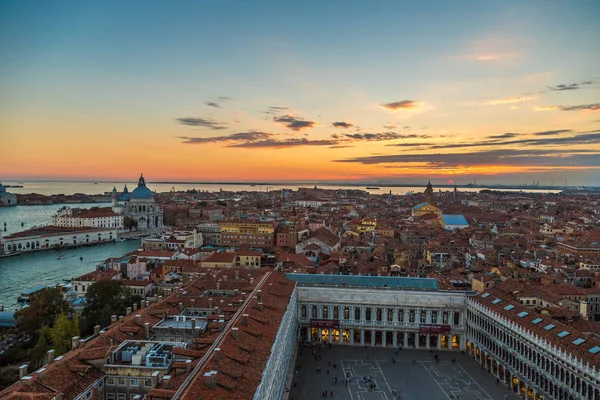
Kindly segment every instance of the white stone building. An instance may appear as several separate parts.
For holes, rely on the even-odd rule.
[[[17,198],[15,194],[7,192],[5,187],[0,183],[0,206],[16,206],[17,204]]]
[[[104,228],[115,228],[122,230],[124,226],[124,216],[116,213],[109,208],[93,209],[88,210],[76,208],[75,209],[65,206],[57,211],[57,213],[52,216],[52,223],[54,226],[67,227],[81,227]]]
[[[118,203],[118,198],[116,188],[113,189],[112,200],[112,207],[114,212],[122,213],[126,216],[132,218],[137,224],[137,231],[160,230],[164,225],[164,216],[163,211],[155,201],[153,192],[147,188],[143,175],[141,175],[138,182],[138,186],[131,193],[124,206]]]
[[[89,228],[83,227],[79,228],[67,227],[47,226],[43,227],[31,229],[6,236],[2,238],[2,245],[5,253],[18,252],[26,252],[59,248],[114,241],[117,237],[117,228]]]

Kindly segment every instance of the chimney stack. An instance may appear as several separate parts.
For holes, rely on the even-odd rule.
[[[137,311],[138,307],[138,304],[137,303],[133,303],[133,311]]]
[[[248,314],[242,314],[242,324],[246,326],[248,325]]]
[[[221,358],[220,348],[215,348],[214,351],[213,355],[213,359],[217,362],[220,362]]]
[[[217,371],[212,371],[204,373],[204,382],[205,386],[211,389],[216,389],[217,387],[216,378],[217,380]]]
[[[262,290],[257,290],[256,295],[256,296],[260,301],[262,298]]]
[[[101,326],[99,325],[95,325],[94,328],[94,335],[98,336],[101,330]]]
[[[148,340],[150,336],[150,325],[147,321],[144,325],[145,339]]]
[[[251,276],[250,281],[249,279],[251,286],[254,282],[254,278],[252,277]]]
[[[27,371],[28,365],[26,364],[19,366],[19,374],[20,378],[18,379],[23,379],[26,375],[27,377]]]
[[[240,339],[239,338],[239,329],[237,327],[233,327],[232,330],[232,337],[236,340]]]
[[[136,314],[135,317],[135,323],[139,325],[141,324],[141,316],[140,314]]]
[[[191,303],[191,307],[194,308],[195,306],[195,299],[191,299],[190,301]]]
[[[131,314],[132,310],[132,309],[131,307],[127,307],[126,310],[126,314],[127,316]]]
[[[124,317],[122,316],[120,316],[118,317],[119,323],[122,323],[122,321]]]
[[[216,287],[217,290],[220,290],[220,282],[217,282]]]
[[[79,343],[78,347],[80,348],[84,346],[85,344],[85,340],[83,339],[79,339]]]
[[[169,375],[164,375],[163,378],[163,384],[165,389],[170,389],[170,384],[171,376]]]
[[[178,308],[180,312],[183,310],[183,303],[181,302],[178,303]]]
[[[263,307],[263,303],[262,302],[258,302],[257,309],[260,311],[262,311]]]
[[[78,349],[77,348],[79,344],[79,340],[80,338],[79,336],[76,336],[72,337],[72,350]]]
[[[186,360],[185,365],[186,363],[186,372],[190,372],[192,368],[192,360],[188,360],[190,359]]]
[[[195,330],[196,326],[196,320],[194,317],[191,321],[191,327],[192,331]]]
[[[148,307],[150,303],[149,299],[148,301],[147,299],[145,302],[145,307]]]
[[[239,278],[239,270],[236,269],[235,272],[235,279],[238,280]]]
[[[211,298],[208,299],[209,304],[209,308],[211,308],[212,310],[213,306],[213,299]]]
[[[55,350],[53,349],[49,350],[48,350],[46,354],[47,354],[47,364],[50,364],[55,361],[54,360]]]
[[[112,315],[111,318],[111,324],[113,324],[117,322],[117,315]]]

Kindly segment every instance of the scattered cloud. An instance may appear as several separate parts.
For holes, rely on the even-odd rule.
[[[280,117],[274,117],[273,119],[274,121],[282,124],[288,128],[295,131],[299,131],[303,129],[312,128],[316,123],[312,121],[305,120],[288,114]]]
[[[333,160],[335,162],[368,164],[417,163],[433,167],[455,167],[469,165],[503,165],[572,167],[577,166],[582,167],[600,167],[600,152],[596,150],[568,150],[562,151],[558,150],[534,149],[517,150],[513,149],[502,149],[468,153],[409,154],[403,154],[359,157],[347,159]]]
[[[345,129],[353,127],[354,125],[349,123],[343,122],[333,122],[332,125],[337,128],[343,128]]]
[[[396,126],[392,125],[384,125],[383,127],[387,129],[396,129]]]
[[[205,102],[205,104],[211,107],[220,108],[220,105],[219,104],[215,102],[212,102],[208,101],[210,102]]]
[[[183,118],[178,118],[175,120],[184,125],[200,127],[207,128],[214,130],[220,130],[227,129],[226,125],[223,123],[208,119],[200,118],[188,117]]]
[[[594,103],[596,104],[592,104],[573,106],[561,106],[562,111],[599,111],[600,109],[600,103]]]
[[[564,130],[557,130],[545,131],[537,132],[533,133],[533,135],[538,136],[542,136],[559,135],[565,133],[570,133],[573,131],[571,130],[566,130],[562,129]]]
[[[512,138],[520,135],[517,133],[505,133],[503,134],[489,136],[486,138],[493,139],[499,139]]]
[[[532,109],[537,112],[544,111],[549,111],[558,110],[561,108],[558,106],[536,106]]]
[[[562,91],[577,90],[581,89],[585,86],[588,86],[593,84],[594,82],[590,80],[589,81],[579,82],[580,83],[561,84],[554,86],[548,86],[548,91]]]
[[[401,101],[393,102],[385,104],[381,104],[381,107],[392,111],[407,110],[414,110],[419,108],[422,107],[423,103],[418,102],[411,100],[403,100]]]
[[[233,100],[233,98],[225,96],[220,96],[219,95],[218,100],[223,101]]]
[[[419,135],[413,134],[405,135],[394,132],[385,132],[383,133],[361,133],[338,135],[334,136],[337,137],[346,138],[352,140],[377,141],[382,141],[402,139],[430,138],[432,137],[428,135]]]
[[[258,141],[251,141],[243,143],[229,145],[228,147],[241,148],[285,148],[305,146],[333,146],[338,144],[338,141],[334,139],[316,140],[312,140],[305,138],[291,138],[283,140],[270,139]]]
[[[184,144],[205,144],[209,143],[230,142],[251,142],[259,140],[264,140],[269,138],[274,135],[268,133],[257,131],[251,131],[247,132],[243,132],[235,133],[230,135],[211,137],[178,137],[182,139]]]

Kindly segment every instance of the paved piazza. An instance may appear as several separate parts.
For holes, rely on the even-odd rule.
[[[399,350],[397,354],[394,348],[369,348],[349,346],[317,347],[303,347],[297,358],[295,371],[288,399],[305,400],[323,398],[325,390],[328,398],[342,399],[355,400],[390,400],[394,399],[411,400],[446,400],[450,399],[473,400],[502,400],[506,398],[511,400],[520,399],[501,382],[497,383],[495,377],[480,367],[475,361],[464,354],[445,351],[411,350]],[[347,385],[344,377],[351,377]],[[317,361],[311,352],[317,352]],[[438,354],[438,363],[434,358]],[[333,384],[336,377],[338,382]]]

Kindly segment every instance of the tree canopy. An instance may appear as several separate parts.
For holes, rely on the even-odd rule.
[[[15,315],[17,319],[17,327],[20,332],[29,335],[33,337],[37,337],[39,331],[43,326],[52,327],[57,317],[62,314],[69,314],[70,310],[69,304],[63,299],[61,291],[56,288],[48,288],[41,292],[31,300],[29,306],[18,311]]]
[[[82,313],[81,329],[83,333],[90,333],[95,325],[105,326],[109,325],[112,315],[125,315],[126,308],[132,306],[133,302],[129,289],[119,280],[102,280],[95,283],[89,287],[86,296],[87,303]]]

